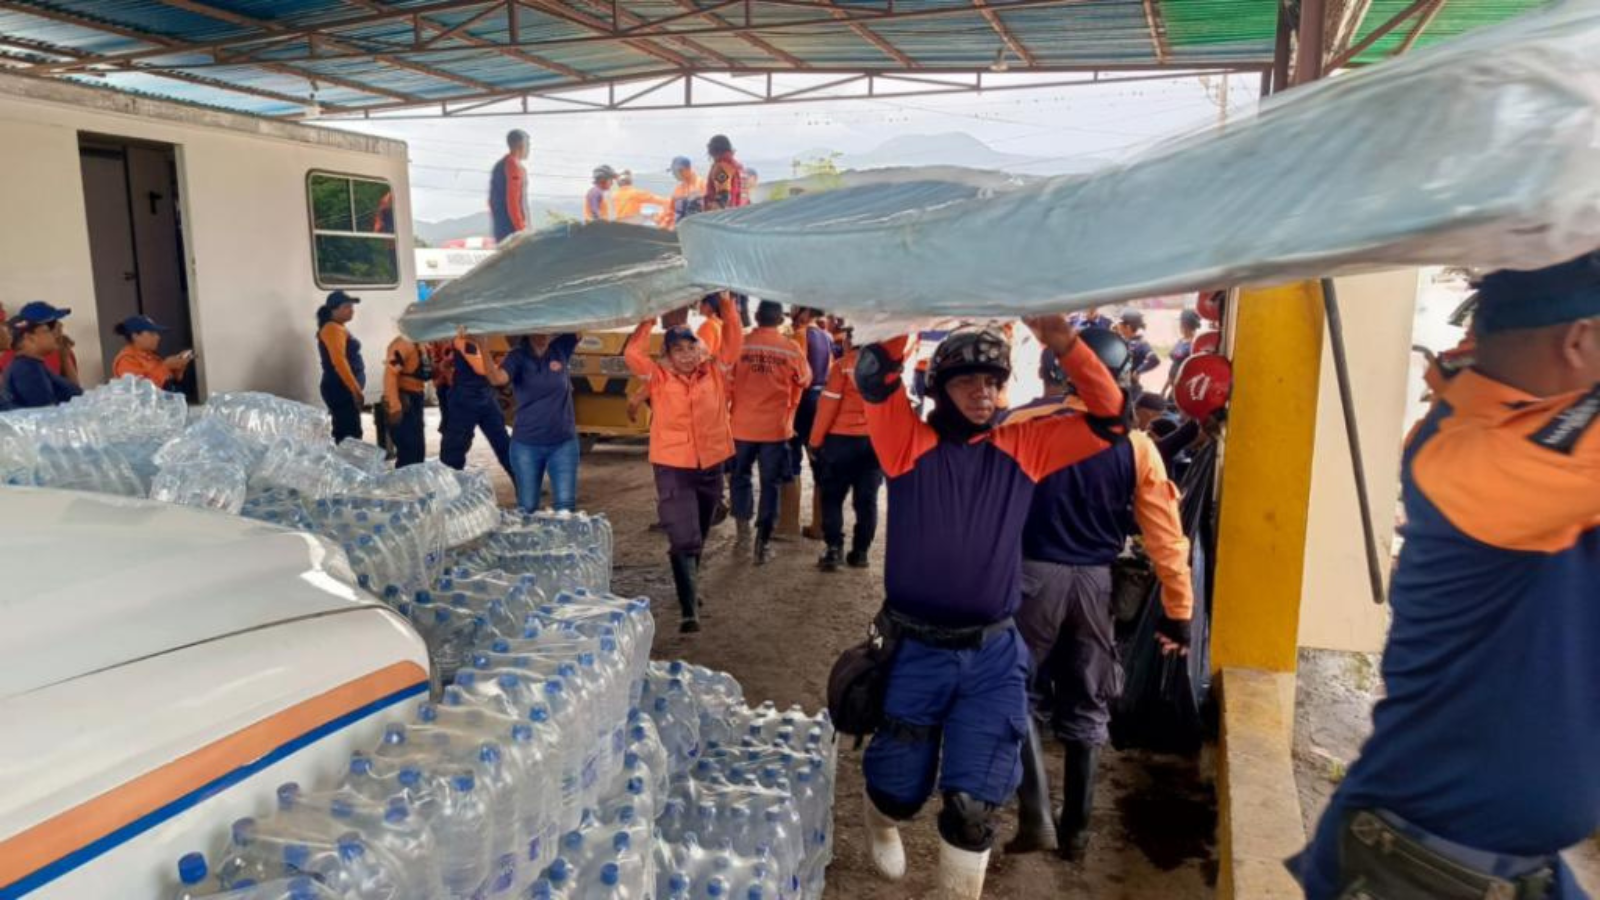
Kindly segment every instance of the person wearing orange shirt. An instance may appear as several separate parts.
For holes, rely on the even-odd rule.
[[[529,226],[526,193],[527,174],[523,162],[529,155],[529,134],[519,129],[509,131],[506,137],[508,152],[492,169],[490,182],[488,203],[491,215],[493,234],[497,243],[502,242]],[[392,228],[385,233],[392,233]]]
[[[168,329],[145,316],[135,315],[114,326],[114,332],[125,339],[127,344],[114,360],[112,369],[114,379],[129,376],[147,379],[163,390],[174,390],[184,376],[193,357],[192,350],[163,358],[158,353],[161,337]]]
[[[626,169],[618,173],[616,185],[610,196],[610,204],[613,221],[637,224],[645,224],[646,218],[643,213],[644,207],[648,205],[663,210],[670,206],[670,200],[635,186],[632,171]]]
[[[659,361],[650,355],[650,336],[655,324],[653,318],[640,323],[625,345],[624,358],[629,369],[646,383],[652,405],[649,451],[658,496],[658,517],[669,538],[669,558],[681,612],[680,633],[699,632],[697,583],[703,542],[722,497],[724,463],[735,453],[729,415],[730,371],[744,346],[735,304],[724,295],[720,307],[726,338],[716,357],[707,354],[692,331],[682,325],[670,328],[664,337],[665,358]]]
[[[348,333],[347,324],[354,318],[354,308],[361,300],[340,290],[327,295],[325,302],[317,311],[318,331],[317,341],[322,370],[320,392],[332,418],[332,433],[335,442],[347,438],[361,440],[363,436],[361,413],[364,403],[365,371],[360,342]]]
[[[722,342],[722,322],[720,316],[720,305],[723,293],[705,294],[700,303],[700,312],[704,319],[696,333],[697,337],[708,353],[714,356],[718,353]]]
[[[821,525],[826,549],[817,566],[825,572],[837,571],[842,561],[854,569],[868,566],[868,553],[876,533],[878,496],[884,477],[868,436],[865,404],[853,376],[857,360],[850,328],[837,331],[845,355],[831,368],[808,436],[821,498]],[[843,554],[843,506],[847,493],[852,499],[855,521],[849,555]]]
[[[770,542],[777,515],[780,486],[792,479],[788,442],[793,434],[795,415],[801,396],[811,382],[810,368],[800,347],[778,329],[785,319],[782,305],[762,300],[756,311],[756,326],[745,338],[732,375],[732,430],[736,451],[732,479],[732,512],[736,522],[736,544],[743,547],[749,542],[751,517],[755,517],[755,564],[764,565],[770,558]],[[760,503],[757,511],[752,488],[752,472],[760,461]]]
[[[675,229],[678,222],[702,211],[705,191],[704,181],[695,173],[692,162],[688,157],[678,156],[672,161],[670,171],[676,181],[673,193],[668,204],[663,210],[657,221],[659,227],[669,230]]]

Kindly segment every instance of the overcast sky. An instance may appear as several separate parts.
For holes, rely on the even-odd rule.
[[[867,152],[896,136],[964,131],[1004,153],[1046,158],[1122,158],[1168,138],[1212,125],[1219,119],[1220,76],[1202,82],[1198,78],[965,94],[712,109],[592,113],[543,117],[516,115],[476,118],[391,120],[326,124],[403,139],[410,145],[413,213],[418,220],[435,221],[484,210],[488,170],[504,152],[504,133],[520,126],[532,135],[531,193],[538,202],[574,202],[589,187],[591,169],[600,163],[642,171],[665,170],[675,154],[702,159],[706,141],[714,132],[729,134],[743,160],[784,161],[821,147],[849,154]],[[1253,110],[1260,82],[1255,77],[1233,76],[1229,85],[1229,115],[1237,116]],[[905,159],[907,166],[937,161]],[[1009,76],[1014,83],[1028,76]]]

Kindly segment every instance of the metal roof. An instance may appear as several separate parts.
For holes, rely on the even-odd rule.
[[[421,109],[437,114],[465,114],[518,98],[560,102],[570,109],[636,108],[669,95],[673,105],[695,105],[694,92],[715,93],[733,102],[777,102],[819,99],[852,84],[859,93],[996,89],[1024,86],[1016,74],[1059,73],[1070,81],[1200,71],[1262,72],[1272,67],[1278,30],[1277,0],[104,0],[0,0],[0,70],[93,84],[271,116],[366,115]],[[1368,63],[1540,5],[1539,0],[1370,0],[1350,63]]]

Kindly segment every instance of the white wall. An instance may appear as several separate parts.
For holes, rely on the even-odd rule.
[[[1380,651],[1388,628],[1388,607],[1373,605],[1351,463],[1330,343],[1325,335],[1322,362],[1300,621],[1301,646],[1365,652]],[[1398,502],[1400,459],[1405,426],[1411,337],[1420,277],[1416,269],[1337,279],[1351,382],[1381,563],[1387,584]]]
[[[74,309],[68,330],[77,341],[86,386],[103,380],[78,151],[80,131],[176,144],[191,306],[202,392],[260,390],[317,403],[318,359],[314,342],[315,310],[324,295],[313,276],[305,181],[308,170],[317,169],[383,178],[393,186],[402,283],[392,290],[352,290],[364,299],[351,330],[362,343],[369,368],[369,395],[381,391],[378,362],[394,331],[394,319],[416,298],[406,151],[403,143],[118,95],[106,91],[0,76],[0,198],[0,301],[9,311],[34,298]]]

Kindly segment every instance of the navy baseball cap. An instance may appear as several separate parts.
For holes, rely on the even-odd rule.
[[[675,346],[681,343],[699,343],[698,339],[694,332],[686,326],[675,326],[667,331],[663,341],[665,349],[669,351]]]
[[[46,324],[59,321],[68,317],[72,311],[68,308],[59,308],[42,301],[33,301],[24,305],[11,320],[12,326]]]
[[[1600,315],[1600,252],[1594,252],[1560,264],[1535,270],[1501,270],[1490,273],[1477,282],[1474,327],[1482,333],[1553,326]]]
[[[327,295],[324,305],[326,308],[333,309],[348,304],[360,304],[361,298],[348,294],[341,290],[335,290]]]
[[[692,168],[693,164],[692,160],[685,156],[677,156],[671,162],[669,172],[675,173],[682,170]]]
[[[130,335],[147,332],[165,333],[170,329],[159,324],[149,317],[142,315],[135,315],[123,321],[122,327],[125,334]]]

